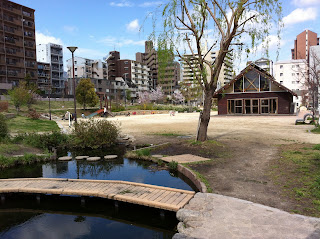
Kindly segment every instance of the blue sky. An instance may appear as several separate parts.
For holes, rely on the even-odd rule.
[[[93,59],[101,59],[108,54],[109,51],[115,50],[120,51],[121,59],[135,59],[135,52],[144,52],[144,41],[147,40],[152,30],[151,23],[151,19],[147,17],[150,12],[154,11],[158,5],[168,0],[57,0],[53,1],[43,0],[12,0],[15,2],[26,6],[35,9],[36,39],[37,43],[46,43],[50,42],[64,45],[64,60],[70,59],[71,55],[65,47],[72,45],[80,47],[74,54],[78,56]],[[291,56],[291,48],[293,48],[293,42],[297,35],[306,29],[316,32],[320,37],[320,0],[283,0],[283,19],[285,26],[281,34],[281,48],[278,60],[289,60]],[[270,49],[270,58],[276,62],[276,37],[272,35]],[[252,54],[248,60],[253,60],[263,57],[259,51],[257,54]],[[235,67],[241,68],[244,62]],[[142,25],[144,26],[142,31],[138,31]]]

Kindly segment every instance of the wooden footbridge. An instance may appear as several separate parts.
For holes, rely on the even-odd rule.
[[[0,192],[3,198],[6,193],[21,193],[44,194],[70,195],[85,196],[89,196],[112,199],[118,201],[127,202],[172,211],[177,211],[188,203],[190,199],[194,196],[195,192],[191,191],[165,187],[144,184],[124,181],[104,180],[67,179],[39,178],[23,178],[19,179],[0,179]]]

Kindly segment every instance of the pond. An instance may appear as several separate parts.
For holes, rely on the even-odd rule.
[[[117,207],[112,200],[93,198],[89,198],[86,202],[85,206],[81,205],[80,197],[46,196],[41,198],[41,203],[37,203],[34,196],[22,196],[17,194],[12,196],[0,205],[0,238],[125,238],[170,238],[174,235],[177,222],[174,212],[165,212],[164,216],[159,210],[121,202]],[[77,155],[102,156],[112,153],[118,155],[117,159],[94,162],[88,162],[84,160],[73,160],[68,162],[52,161],[44,163],[13,168],[1,171],[0,178],[12,178],[35,177],[87,179],[112,180],[122,180],[190,190],[195,190],[193,184],[181,174],[171,172],[153,162],[125,159],[122,152],[109,152],[93,151],[89,153],[80,152],[72,153],[73,158]],[[59,155],[66,155],[65,151]]]

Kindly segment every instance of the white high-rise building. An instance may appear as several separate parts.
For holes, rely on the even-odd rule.
[[[36,46],[37,54],[37,61],[40,62],[45,63],[49,63],[51,67],[50,76],[50,81],[52,90],[52,94],[61,95],[63,95],[64,90],[65,86],[64,70],[63,65],[63,46],[57,44],[49,43],[47,44],[39,44]]]
[[[294,98],[293,101],[295,103],[296,107],[300,107],[301,105],[305,103],[305,97],[307,93],[307,88],[305,84],[305,82],[307,75],[307,64],[306,60],[302,59],[298,59],[300,60],[294,60],[280,61],[275,63],[274,66],[274,77],[276,80],[278,82],[294,92],[298,95],[298,98]]]
[[[75,77],[76,78],[89,78],[102,79],[106,79],[108,78],[107,67],[107,63],[102,61],[103,60],[94,60],[81,57],[74,57]],[[68,78],[73,78],[72,59],[68,59],[67,62],[67,69]]]

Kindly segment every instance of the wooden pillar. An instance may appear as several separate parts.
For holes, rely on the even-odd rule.
[[[40,194],[37,194],[36,196],[36,200],[38,204],[40,204],[40,200],[41,200]]]
[[[165,218],[165,211],[161,209],[160,210],[160,216],[161,220],[164,220]]]
[[[85,198],[83,197],[81,197],[81,206],[84,207],[85,205]]]
[[[1,203],[4,204],[5,202],[5,195],[3,194],[1,194],[0,198],[1,196]]]

